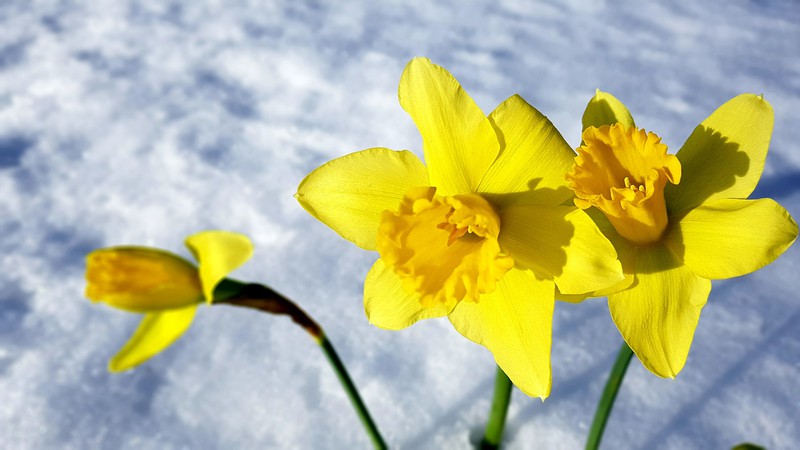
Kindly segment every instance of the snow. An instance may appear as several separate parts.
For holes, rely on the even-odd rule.
[[[189,256],[182,238],[203,229],[230,229],[248,234],[256,244],[255,258],[235,273],[236,278],[265,282],[295,300],[325,327],[392,448],[466,448],[479,439],[489,408],[495,368],[490,353],[460,337],[445,320],[428,320],[396,333],[369,326],[361,304],[362,281],[375,256],[345,241],[304,212],[292,197],[301,178],[323,162],[356,150],[378,146],[421,152],[419,134],[397,102],[396,89],[403,67],[413,56],[427,56],[453,73],[485,112],[517,92],[549,117],[572,145],[578,145],[582,110],[596,88],[612,93],[628,105],[639,125],[660,134],[673,151],[716,106],[742,92],[762,93],[775,109],[775,128],[763,178],[753,197],[772,197],[800,218],[800,128],[795,125],[800,96],[800,5],[790,1],[623,2],[543,1],[396,2],[44,1],[7,0],[0,4],[0,196],[0,449],[369,448],[369,443],[345,395],[314,342],[288,320],[225,307],[202,308],[189,332],[172,348],[132,372],[116,375],[105,372],[106,363],[138,324],[137,316],[89,303],[83,296],[84,254],[97,247],[124,244],[153,245]],[[715,283],[685,368],[676,380],[661,380],[633,361],[604,438],[605,448],[663,449],[726,448],[747,440],[774,449],[791,449],[800,441],[800,302],[800,251],[795,245],[774,264],[745,277]],[[621,340],[601,298],[580,305],[558,304],[554,321],[553,392],[545,403],[515,391],[507,423],[506,448],[582,448],[594,409]]]

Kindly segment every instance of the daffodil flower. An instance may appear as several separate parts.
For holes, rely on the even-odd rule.
[[[746,200],[757,185],[762,172],[773,126],[773,108],[760,96],[744,94],[727,101],[696,128],[676,155],[667,154],[667,147],[656,134],[638,129],[626,107],[610,94],[598,91],[587,107],[583,120],[583,142],[567,179],[576,196],[574,203],[584,210],[593,206],[603,214],[592,212],[592,217],[615,246],[626,274],[624,282],[606,291],[612,318],[627,343],[648,370],[661,377],[675,377],[684,366],[698,321],[711,289],[711,279],[725,279],[748,274],[772,262],[794,242],[799,229],[786,210],[771,199]]]
[[[205,300],[208,304],[213,301],[215,288],[233,270],[249,259],[252,253],[252,244],[244,235],[222,231],[205,231],[186,238],[187,246],[198,262],[199,268],[177,255],[154,248],[129,246],[102,248],[88,254],[86,274],[87,283],[86,295],[90,300],[102,302],[116,308],[145,315],[135,333],[109,363],[109,371],[116,372],[131,369],[162,351],[178,339],[190,327],[198,305]]]
[[[556,285],[561,292],[577,293],[612,285],[624,278],[615,251],[584,212],[572,206],[561,206],[572,196],[562,176],[570,168],[573,151],[547,118],[518,96],[512,96],[486,117],[449,72],[421,57],[409,62],[400,80],[399,101],[420,130],[427,167],[411,152],[372,148],[340,157],[316,169],[300,183],[296,198],[309,213],[361,248],[378,252],[380,257],[366,276],[363,305],[370,323],[385,329],[402,329],[421,319],[448,316],[455,329],[469,339],[490,349],[499,365],[525,394],[544,398],[549,394],[551,381],[550,360],[552,318]]]

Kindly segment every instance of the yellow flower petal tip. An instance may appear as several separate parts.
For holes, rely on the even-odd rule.
[[[600,127],[604,125],[622,124],[626,128],[635,126],[633,118],[627,108],[614,96],[597,88],[595,94],[592,98],[586,108],[582,117],[582,123],[584,131],[590,127]]]
[[[426,58],[415,58],[407,64],[401,77],[398,89],[398,98],[402,107],[410,116],[419,130],[423,141],[423,148],[431,186],[435,186],[439,194],[444,196],[470,192],[475,190],[489,166],[495,161],[500,149],[500,143],[496,132],[489,119],[449,72]]]
[[[427,170],[417,156],[408,151],[396,151],[384,148],[371,148],[337,158],[324,164],[306,176],[299,185],[295,197],[303,208],[316,219],[327,225],[344,238],[367,250],[375,250],[375,242],[382,211],[396,208],[406,192],[415,187],[429,185]]]
[[[142,247],[112,247],[93,251],[87,255],[86,278],[87,284],[85,294],[92,301],[105,303],[117,308],[134,312],[152,312],[184,307],[202,301],[202,291],[197,268],[181,257],[158,249]]]
[[[658,240],[667,227],[667,211],[663,192],[667,183],[679,184],[681,175],[681,164],[675,156],[667,154],[667,146],[661,143],[661,138],[656,135],[634,127],[625,128],[621,123],[610,126],[590,127],[583,132],[583,144],[578,148],[573,169],[567,175],[570,187],[576,194],[575,205],[583,209],[595,206],[604,212],[618,233],[635,244],[649,244]]]
[[[211,230],[201,232],[188,237],[185,242],[187,246],[193,254],[198,262],[203,292],[206,302],[210,304],[213,300],[214,288],[231,272],[240,266],[252,256],[253,250],[253,244],[246,235],[229,231]]]

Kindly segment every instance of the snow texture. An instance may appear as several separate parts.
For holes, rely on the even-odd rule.
[[[191,329],[177,344],[131,373],[108,374],[105,364],[136,327],[139,317],[88,302],[83,296],[84,254],[97,247],[124,244],[151,245],[188,255],[182,238],[203,229],[230,229],[251,235],[257,247],[253,260],[233,274],[238,278],[264,282],[294,299],[325,326],[392,448],[467,449],[479,439],[489,409],[495,368],[490,353],[458,335],[446,320],[428,320],[397,333],[368,325],[361,302],[362,281],[376,255],[358,249],[309,216],[292,197],[301,178],[327,160],[372,146],[421,151],[420,135],[397,102],[396,87],[405,64],[414,56],[426,56],[452,72],[485,112],[516,92],[546,114],[574,147],[579,143],[581,113],[596,88],[611,92],[628,105],[640,127],[659,133],[674,152],[700,121],[727,100],[742,92],[763,93],[775,109],[775,128],[764,175],[753,197],[773,197],[800,218],[800,126],[800,4],[794,1],[615,2],[605,1],[279,1],[157,1],[3,0],[0,9],[0,449],[351,449],[370,445],[338,381],[312,340],[288,320],[220,306],[201,309]],[[747,440],[775,449],[793,449],[800,440],[800,248],[796,245],[771,266],[745,277],[715,283],[684,371],[674,380],[658,379],[633,360],[603,441],[607,449],[725,449]],[[602,298],[578,305],[558,303],[554,320],[553,393],[545,403],[514,392],[505,439],[506,449],[581,449],[598,399],[621,341]]]

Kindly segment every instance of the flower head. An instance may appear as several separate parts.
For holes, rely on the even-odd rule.
[[[252,252],[252,244],[245,236],[235,233],[220,231],[206,231],[190,236],[185,242],[199,263],[199,269],[181,257],[159,249],[143,247],[114,247],[98,249],[87,255],[86,296],[93,301],[100,301],[119,309],[146,314],[132,337],[109,363],[109,370],[116,372],[133,368],[163,350],[177,340],[190,326],[198,304],[205,300],[211,304],[215,287],[233,270],[249,258]]]
[[[111,247],[95,250],[87,255],[86,280],[87,278],[86,297],[94,301],[102,301],[113,307],[133,312],[148,312],[175,309],[195,304],[203,300],[203,292],[197,268],[186,260],[174,254],[157,249],[140,247]]]
[[[585,213],[573,206],[561,206],[572,196],[563,178],[574,153],[548,120],[519,96],[509,98],[486,117],[450,73],[420,57],[408,64],[400,80],[399,100],[421,132],[427,168],[412,152],[372,148],[338,158],[313,171],[301,183],[295,197],[308,212],[363,249],[378,251],[379,257],[366,277],[363,302],[370,322],[385,329],[402,329],[421,319],[447,316],[460,334],[490,349],[499,365],[525,393],[546,398],[550,389],[550,364],[551,324],[555,292],[576,293],[612,286],[624,278],[614,250]]]
[[[773,121],[772,108],[762,97],[748,94],[738,96],[723,105],[697,127],[676,155],[669,155],[657,135],[636,128],[626,107],[611,95],[598,91],[585,111],[583,141],[567,178],[576,195],[575,206],[586,209],[594,206],[604,214],[591,214],[598,225],[615,245],[627,276],[624,282],[597,295],[609,294],[609,307],[614,321],[626,342],[650,371],[662,377],[674,377],[684,366],[701,310],[707,300],[711,287],[710,280],[736,277],[755,271],[773,261],[795,241],[798,232],[796,224],[785,209],[771,199],[747,200],[760,178],[769,144]]]

